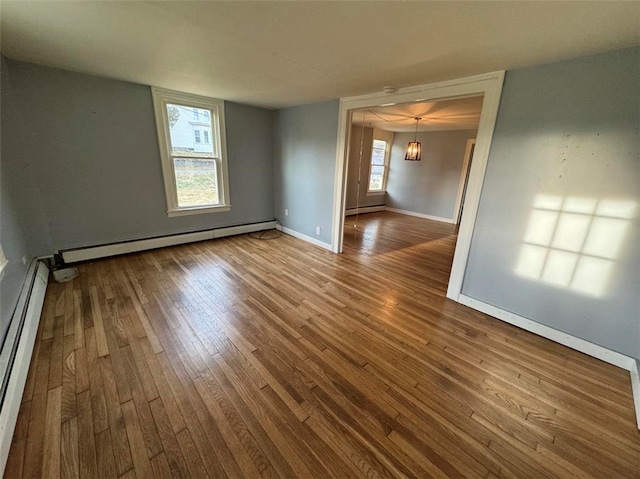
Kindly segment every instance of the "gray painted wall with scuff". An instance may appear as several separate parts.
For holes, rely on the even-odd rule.
[[[23,222],[25,218],[20,216],[14,200],[15,195],[12,182],[18,172],[15,164],[11,164],[5,160],[4,152],[6,143],[2,140],[0,151],[0,242],[8,263],[4,271],[4,276],[0,282],[0,345],[6,333],[19,296],[24,283],[32,255],[28,245]],[[0,120],[2,136],[15,134],[15,126],[9,113],[10,109],[8,96],[2,95],[0,99]],[[6,64],[4,59],[0,59],[0,88],[4,91],[9,91],[11,86],[8,81]],[[22,260],[24,256],[27,260],[25,265]]]
[[[462,292],[466,295],[635,358],[640,358],[640,243],[639,225],[640,207],[640,48],[632,48],[538,67],[509,71],[506,76]]]
[[[336,99],[332,101],[278,110],[275,114],[274,143],[274,168],[275,214],[283,226],[328,244],[331,244],[332,215],[336,156],[339,103]],[[316,235],[316,226],[320,226],[322,234]],[[284,209],[288,209],[289,215],[284,214]]]
[[[57,250],[263,221],[273,219],[272,111],[228,102],[225,106],[230,192],[232,208],[230,212],[168,218],[150,87],[7,60],[11,97],[8,114],[12,124],[11,134],[3,129],[2,142],[5,161],[17,167],[13,184],[20,216],[29,219],[25,226],[32,253],[36,255],[50,254]]]

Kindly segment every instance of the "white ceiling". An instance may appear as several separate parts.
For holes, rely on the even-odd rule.
[[[0,1],[2,54],[14,59],[273,108],[282,107],[380,91],[384,85],[403,87],[498,70],[522,67],[640,44],[640,2],[395,2],[207,2],[167,1],[163,2],[111,1],[62,2]]]
[[[483,96],[466,98],[376,107],[353,111],[352,123],[395,132],[416,132],[416,117],[421,118],[418,124],[418,131],[432,131],[455,130],[477,129],[479,123],[482,106]]]

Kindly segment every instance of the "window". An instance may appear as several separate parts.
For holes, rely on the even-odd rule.
[[[0,247],[0,281],[4,276],[4,270],[8,263],[5,256],[1,244]]]
[[[152,88],[164,180],[168,216],[174,216],[227,211],[231,208],[229,195],[224,122],[224,101],[157,88]]]
[[[367,192],[377,194],[385,192],[386,188],[387,169],[389,150],[389,143],[386,141],[378,139],[373,140],[369,175],[369,179]]]

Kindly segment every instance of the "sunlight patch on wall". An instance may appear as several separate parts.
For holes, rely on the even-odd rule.
[[[515,274],[525,278],[537,280],[556,287],[566,288],[579,293],[599,298],[604,295],[630,223],[630,219],[635,216],[636,202],[627,200],[601,199],[547,195],[539,195],[535,197],[529,221],[515,269]]]

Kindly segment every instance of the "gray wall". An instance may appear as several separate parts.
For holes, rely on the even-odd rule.
[[[17,204],[23,217],[32,252],[36,255],[49,254],[57,250],[273,219],[272,111],[226,102],[225,106],[230,189],[232,208],[230,212],[168,218],[150,87],[136,84],[85,75],[8,60],[10,90],[2,91],[3,96],[11,96],[9,116],[12,120],[11,135],[3,130],[2,140],[5,160],[21,168],[14,181]]]
[[[352,209],[358,207],[376,206],[385,204],[385,194],[367,196],[367,185],[372,148],[373,134],[373,128],[352,125],[350,140],[347,172],[345,209]],[[362,161],[360,161],[360,157],[361,141],[362,143]],[[358,181],[359,177],[361,182],[358,196]],[[357,174],[360,168],[360,176]]]
[[[274,163],[275,215],[281,221],[283,226],[326,243],[331,244],[332,215],[339,104],[337,100],[279,110],[275,114],[274,143]],[[315,232],[316,225],[321,227],[321,233],[318,237]],[[289,209],[289,216],[284,215],[284,209]]]
[[[0,344],[5,335],[18,298],[25,279],[27,270],[32,256],[27,243],[22,220],[17,213],[14,197],[10,181],[16,172],[12,167],[4,162],[4,150],[5,142],[2,142],[0,150],[0,239],[6,258],[9,262],[5,269],[5,274],[0,283]],[[0,123],[3,134],[7,130],[11,132],[11,118],[6,114],[4,97],[0,101]],[[0,60],[0,84],[2,88],[11,88],[6,79],[6,65],[4,60]],[[22,261],[24,255],[28,260],[25,266]]]
[[[449,219],[453,219],[454,211],[467,141],[476,137],[476,130],[418,132],[417,137],[422,147],[422,161],[404,161],[407,144],[414,139],[414,133],[396,133],[394,139],[391,152],[389,176],[387,186],[387,207]]]
[[[463,288],[463,294],[633,357],[640,358],[640,253],[639,243],[640,186],[640,47],[548,65],[507,72]],[[567,248],[577,253],[565,254],[566,266],[562,266],[557,251],[546,248],[548,256],[525,261],[526,243],[550,245],[545,230],[552,238],[551,247]],[[548,197],[564,199],[561,222],[544,223],[555,215],[541,207],[556,208]],[[608,213],[598,212],[604,201],[628,203],[632,209],[608,208]],[[579,226],[586,216],[569,214],[577,209],[591,211],[594,201],[598,205],[591,217],[587,216],[587,230]],[[587,264],[607,267],[593,276],[587,275]],[[578,267],[574,269],[570,263],[576,259]],[[584,295],[584,287],[595,289]],[[538,226],[532,231],[531,221]]]

